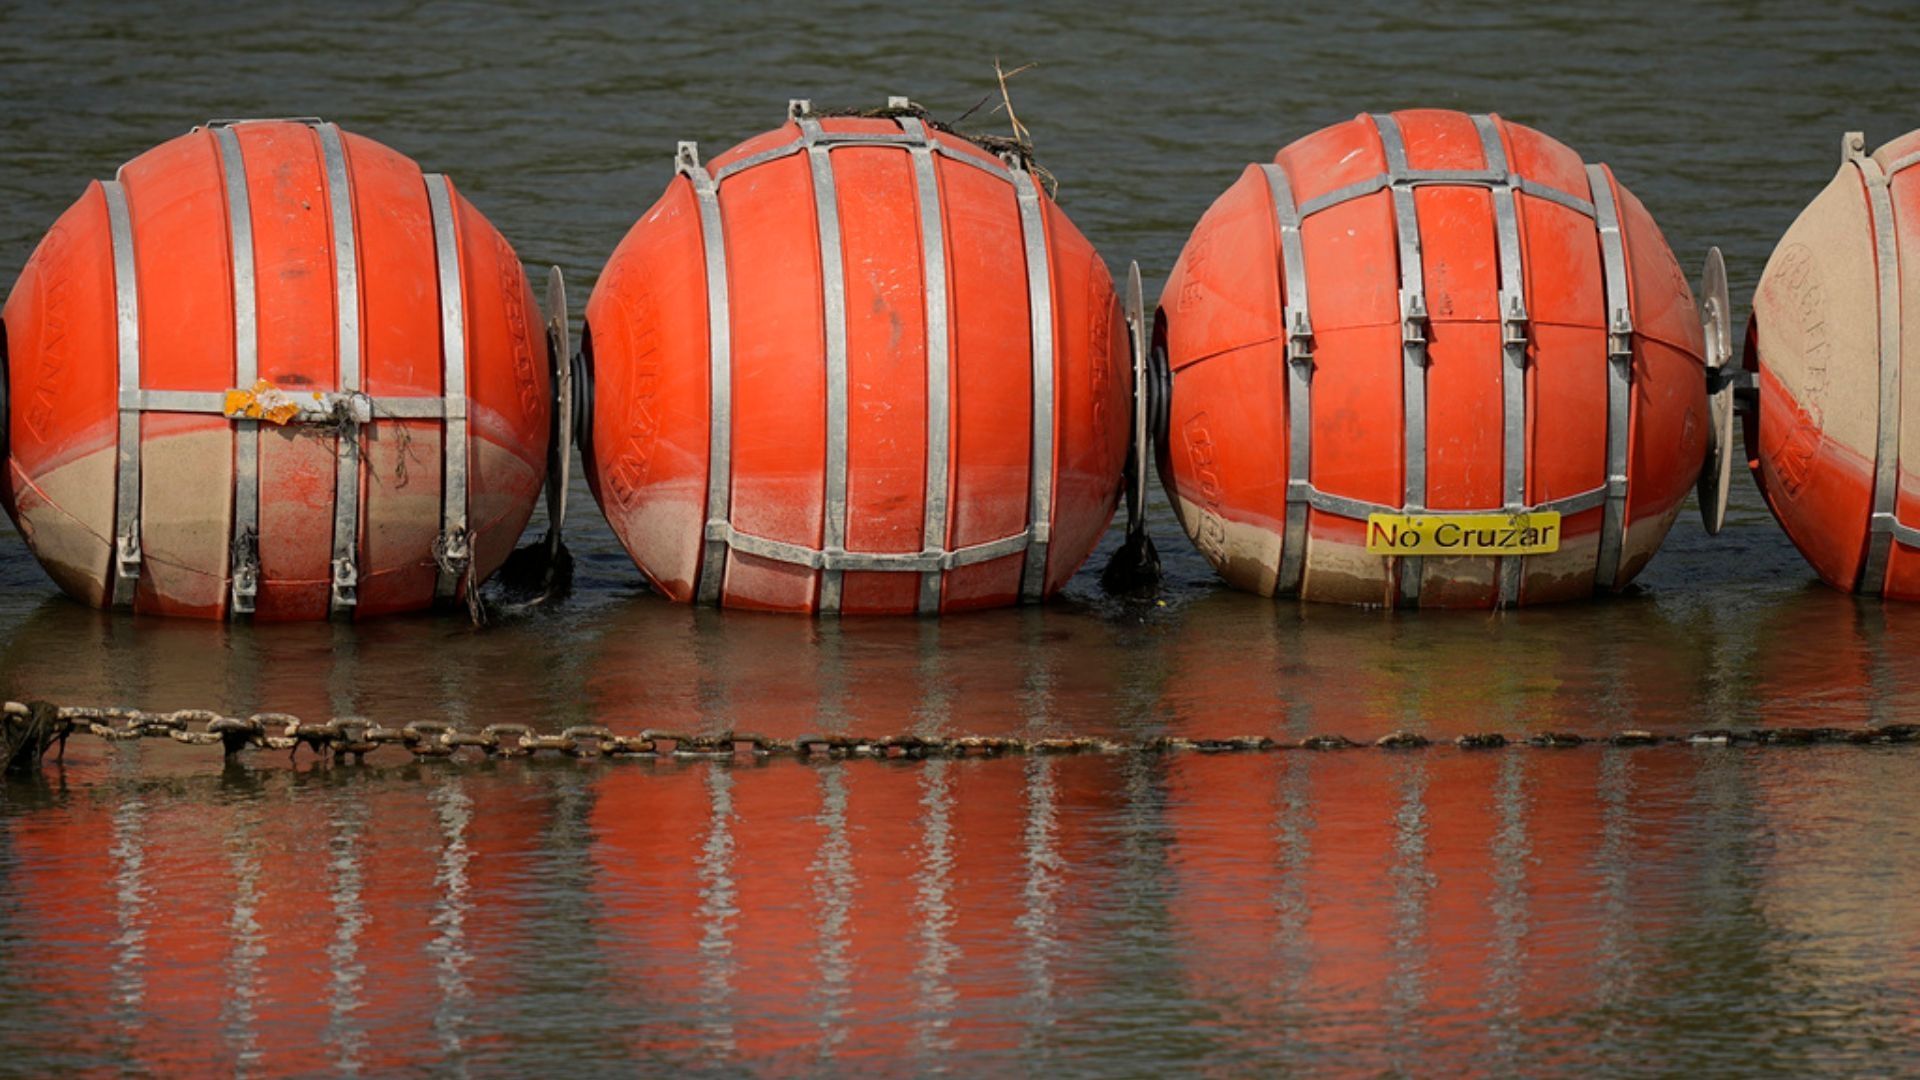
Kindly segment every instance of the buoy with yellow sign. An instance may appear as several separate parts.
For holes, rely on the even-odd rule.
[[[1186,533],[1232,585],[1255,593],[1368,605],[1490,607],[1566,600],[1625,587],[1656,552],[1708,457],[1726,446],[1710,426],[1702,320],[1685,277],[1651,216],[1605,165],[1589,165],[1557,140],[1495,116],[1419,110],[1357,117],[1299,140],[1247,171],[1203,216],[1168,279],[1155,320],[1159,472]]]

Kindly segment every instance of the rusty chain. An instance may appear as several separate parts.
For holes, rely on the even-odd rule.
[[[1510,737],[1496,732],[1471,733],[1440,740],[1402,729],[1361,743],[1337,734],[1317,734],[1295,740],[1256,736],[1209,738],[1162,736],[1132,740],[1082,736],[889,735],[876,737],[820,733],[787,740],[734,730],[708,734],[652,729],[622,736],[600,725],[580,725],[545,735],[522,723],[495,723],[472,732],[441,721],[420,721],[395,727],[351,716],[312,723],[286,713],[263,712],[237,718],[198,708],[156,713],[121,707],[81,707],[7,701],[3,715],[11,745],[21,744],[15,732],[36,731],[37,749],[28,750],[33,761],[74,734],[88,734],[112,743],[159,737],[192,745],[221,745],[228,758],[248,749],[285,750],[296,755],[303,746],[324,757],[362,762],[367,754],[387,746],[399,746],[420,760],[451,759],[465,749],[478,750],[482,759],[525,757],[546,753],[578,758],[735,759],[782,755],[799,758],[922,758],[1012,755],[1213,753],[1376,749],[1405,752],[1440,745],[1471,752],[1518,747],[1557,749],[1587,746],[1772,746],[1912,744],[1920,741],[1920,723],[1854,729],[1791,727],[1699,730],[1678,735],[1628,729],[1597,736],[1543,731]]]

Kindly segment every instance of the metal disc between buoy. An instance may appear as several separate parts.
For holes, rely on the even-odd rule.
[[[572,413],[574,398],[568,311],[563,274],[557,265],[550,269],[547,290],[547,330],[555,398],[554,428],[550,445],[547,475],[547,496],[549,523],[548,546],[557,550],[565,519],[570,475],[574,430]]]
[[[1734,385],[1732,379],[1733,332],[1732,313],[1723,255],[1718,247],[1709,249],[1701,277],[1699,307],[1704,339],[1709,413],[1708,450],[1697,484],[1698,501],[1705,529],[1710,535],[1717,534],[1725,524],[1733,457]]]
[[[1125,299],[1125,314],[1131,341],[1130,355],[1133,369],[1133,407],[1131,459],[1132,470],[1129,495],[1129,532],[1143,528],[1149,460],[1151,455],[1151,435],[1148,423],[1149,394],[1146,357],[1148,328],[1145,320],[1143,287],[1139,265],[1136,261],[1130,264]]]

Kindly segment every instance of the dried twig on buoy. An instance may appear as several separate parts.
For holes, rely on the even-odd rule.
[[[997,56],[994,65],[1001,103],[994,111],[1005,113],[1012,131],[1012,142],[1025,160],[1030,170],[1044,185],[1050,197],[1057,197],[1059,184],[1055,175],[1034,161],[1032,136],[1030,131],[1018,118],[1012,103],[1008,84],[1010,79],[1037,66],[1034,62],[1024,64],[1010,71],[1005,69]]]
[[[1016,140],[1030,147],[1032,143],[1031,134],[1019,120],[1012,105],[1008,85],[1008,80],[1036,66],[1032,61],[1009,72],[1004,69],[997,57],[994,62],[997,80],[1002,102],[996,111],[1004,111],[1008,119]]]

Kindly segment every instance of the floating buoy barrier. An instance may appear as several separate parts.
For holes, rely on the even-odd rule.
[[[1090,553],[1115,512],[1131,436],[1132,368],[1123,312],[1105,265],[1044,189],[1020,146],[989,149],[940,127],[903,97],[866,115],[824,115],[795,100],[784,125],[703,162],[694,143],[680,144],[673,183],[616,248],[588,302],[582,373],[593,389],[581,437],[588,483],[621,542],[656,590],[675,600],[738,608],[823,613],[937,613],[1039,600],[1059,590]]]
[[[1252,166],[1202,217],[1169,276],[1155,319],[1159,472],[1186,533],[1232,586],[1257,593],[1368,605],[1488,608],[1573,599],[1624,588],[1653,556],[1715,447],[1703,371],[1711,362],[1690,288],[1654,220],[1605,165],[1589,165],[1557,140],[1495,116],[1418,110],[1354,118],[1291,143],[1269,164]]]
[[[1862,133],[1845,135],[1839,172],[1790,227],[1769,259],[1755,293],[1745,363],[1757,376],[1757,407],[1743,418],[1747,449],[1754,478],[1783,529],[1825,582],[1841,590],[1920,600],[1920,497],[1912,488],[1912,463],[1920,451],[1920,240],[1920,131],[1913,131],[1868,154]]]
[[[3,310],[9,438],[3,501],[20,531],[55,583],[84,603],[156,614],[284,620],[360,617],[472,601],[475,587],[508,557],[552,468],[555,382],[547,328],[515,251],[451,183],[387,147],[316,119],[212,121],[131,160],[109,181],[95,182],[49,231],[15,284]]]

